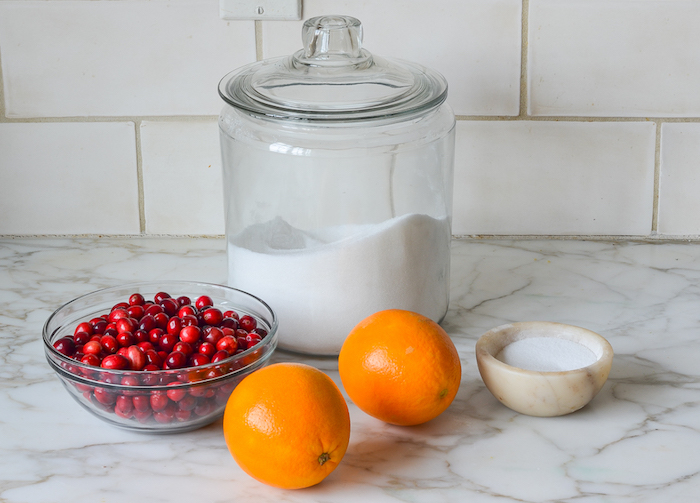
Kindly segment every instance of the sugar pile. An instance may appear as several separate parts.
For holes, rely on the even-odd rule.
[[[555,337],[533,337],[517,340],[503,348],[496,357],[500,361],[512,366],[527,370],[546,372],[564,371],[582,368],[592,364],[597,360],[596,355],[588,348],[576,342]]]
[[[296,229],[280,218],[251,226],[229,239],[228,249],[229,271],[229,285],[249,292],[265,300],[278,314],[280,324],[279,347],[303,353],[337,355],[349,331],[364,318],[380,310],[394,308],[414,311],[438,321],[446,314],[449,297],[450,228],[446,219],[437,219],[421,214],[408,214],[374,225],[329,227],[313,232]]]

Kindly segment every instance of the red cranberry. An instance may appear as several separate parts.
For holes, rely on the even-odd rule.
[[[157,292],[154,297],[154,301],[156,304],[160,304],[164,299],[171,298],[171,297],[172,296],[165,292]]]
[[[265,329],[259,328],[257,328],[253,330],[253,332],[258,334],[262,338],[266,337],[268,334],[268,333]]]
[[[137,343],[137,346],[141,348],[144,352],[150,350],[155,350],[155,346],[149,341],[145,341]]]
[[[181,388],[177,389],[169,389],[166,393],[169,399],[175,402],[178,402],[184,398],[187,394],[185,390]],[[174,382],[169,385],[176,385],[180,383]]]
[[[193,316],[197,314],[197,313],[196,309],[192,306],[190,305],[186,305],[181,307],[178,311],[177,316],[181,318],[184,316],[188,315]]]
[[[165,392],[156,391],[151,394],[150,399],[150,405],[153,411],[158,411],[163,410],[168,404],[169,400]]]
[[[93,333],[98,334],[103,334],[107,326],[107,322],[105,319],[101,318],[97,318],[92,320],[91,319],[90,323],[93,328]]]
[[[117,352],[120,346],[115,337],[108,335],[103,335],[100,340],[100,343],[104,351],[110,354],[113,354]]]
[[[138,395],[132,397],[132,401],[135,409],[140,412],[150,411],[150,397],[145,395]]]
[[[93,392],[95,399],[100,403],[104,405],[112,405],[116,402],[117,396],[112,392],[104,388],[96,387]]]
[[[141,348],[135,345],[127,347],[128,352],[127,357],[130,363],[130,368],[133,370],[141,370],[145,367],[148,362],[144,352]]]
[[[234,330],[239,328],[239,323],[235,318],[229,317],[224,317],[220,325],[221,327],[225,328],[229,328]]]
[[[193,411],[196,416],[202,417],[206,416],[213,412],[214,405],[209,401],[205,401],[198,404]]]
[[[76,351],[76,345],[74,339],[67,337],[63,337],[54,342],[53,346],[57,351],[66,356],[72,356]]]
[[[78,324],[74,331],[74,334],[77,334],[79,332],[85,332],[89,334],[89,335],[93,335],[94,331],[94,327],[89,323],[87,322],[83,322],[79,324]]]
[[[128,302],[121,302],[116,304],[111,308],[111,312],[112,311],[119,309],[127,309],[129,306]]]
[[[159,344],[161,337],[166,333],[160,328],[155,328],[148,332],[149,339],[149,343],[150,341],[155,347]]]
[[[137,329],[133,334],[135,338],[137,343],[146,342],[150,342],[149,336],[147,331],[141,329]]]
[[[122,318],[128,318],[129,316],[127,311],[123,308],[119,308],[114,310],[110,313],[108,317],[108,321],[111,323],[116,323],[116,321]]]
[[[196,316],[194,315],[185,315],[181,317],[180,316],[181,320],[182,327],[189,326],[198,326],[198,320]]]
[[[189,343],[183,341],[179,341],[173,346],[172,351],[178,351],[183,353],[188,357],[194,353],[194,349],[193,348]]]
[[[181,352],[175,351],[169,354],[166,359],[165,362],[166,367],[170,369],[176,369],[185,367],[187,363],[187,358],[185,354]]]
[[[165,313],[158,313],[154,315],[154,318],[156,323],[156,327],[164,330],[166,329],[169,318],[169,316]]]
[[[84,332],[77,332],[73,337],[73,339],[76,345],[82,345],[89,341],[91,337],[90,335]]]
[[[140,320],[144,315],[145,314],[145,310],[142,306],[138,305],[134,306],[130,306],[127,310],[127,314],[128,313],[130,317],[136,320]]]
[[[239,314],[232,310],[228,310],[223,313],[225,318],[232,318],[236,320],[240,319],[239,318]]]
[[[211,358],[211,363],[216,363],[230,357],[230,353],[228,351],[224,350],[218,350]]]
[[[204,308],[208,307],[213,306],[213,301],[210,297],[206,295],[201,295],[203,296],[198,297],[195,302],[195,306],[201,311]]]
[[[205,329],[202,338],[203,341],[210,343],[215,345],[220,339],[224,337],[223,331],[217,327],[210,327]]]
[[[126,416],[130,417],[134,409],[134,405],[132,399],[132,397],[128,396],[120,395],[116,400],[115,412],[118,410]]]
[[[182,327],[182,323],[180,318],[176,316],[172,316],[168,321],[166,328],[167,333],[178,335]]]
[[[140,384],[139,380],[136,376],[130,375],[128,376],[123,376],[120,382],[121,385],[130,386],[137,386]],[[132,392],[127,392],[125,393],[130,395],[135,394]]]
[[[243,315],[245,316],[240,317],[239,322],[240,327],[245,330],[249,332],[253,330],[257,327],[257,323],[254,317],[247,315]]]
[[[185,411],[191,411],[196,407],[197,403],[197,398],[193,396],[188,394],[188,395],[182,398],[178,403],[178,409]]]
[[[145,315],[149,315],[154,316],[155,314],[162,313],[164,312],[162,307],[158,304],[154,304],[147,306],[145,309]]]
[[[202,342],[198,348],[198,352],[210,358],[217,352],[217,349],[215,344],[210,342]]]
[[[180,306],[184,306],[191,305],[191,299],[187,296],[179,296],[177,299],[178,303]]]
[[[180,339],[185,342],[192,344],[200,340],[201,334],[201,330],[196,326],[187,326],[182,328],[180,332]]]
[[[235,353],[238,348],[238,344],[237,339],[231,336],[225,336],[217,342],[216,347],[218,351],[224,350],[231,354]]]
[[[101,367],[111,370],[121,370],[128,369],[130,364],[129,360],[125,357],[121,355],[117,354],[112,354],[107,356],[103,359],[101,363]]]
[[[156,328],[156,322],[154,316],[150,314],[145,314],[139,321],[138,329],[148,332]]]
[[[154,386],[160,384],[159,376],[151,373],[153,372],[162,370],[161,368],[149,363],[143,369],[144,372],[141,377],[142,384],[149,386]]]
[[[246,336],[246,348],[250,348],[254,346],[261,341],[261,337],[257,334],[255,333],[251,333]]]
[[[179,342],[177,335],[169,334],[166,333],[161,336],[158,344],[161,349],[167,352],[171,352],[176,343]]]
[[[172,316],[176,315],[180,307],[175,299],[169,298],[170,299],[165,299],[159,303],[163,308],[165,315]]]
[[[194,353],[189,357],[188,361],[189,365],[195,367],[205,365],[210,363],[210,358],[200,353]]]
[[[157,368],[153,369],[156,370],[161,369],[163,365],[163,359],[154,349],[150,349],[145,351],[145,356],[147,360],[147,365],[153,365]]]
[[[83,353],[87,355],[90,354],[96,355],[100,355],[103,351],[102,345],[97,341],[91,340],[84,344],[83,349]]]
[[[109,335],[116,336],[118,333],[116,329],[116,325],[117,324],[112,323],[108,324],[105,330],[102,335]]]
[[[139,293],[134,293],[129,297],[128,304],[131,306],[143,306],[145,303],[145,299],[143,295]]]
[[[222,322],[224,318],[223,314],[218,308],[210,307],[206,309],[201,313],[203,319],[206,324],[214,326],[218,326]]]
[[[93,354],[85,354],[80,360],[82,363],[93,366],[100,366],[101,361],[99,357],[97,355]]]
[[[138,327],[137,321],[129,317],[124,318],[119,318],[116,322],[117,333],[128,332],[134,332]]]
[[[159,411],[154,411],[153,416],[155,421],[162,424],[167,424],[172,422],[176,409],[176,405],[172,402],[168,401],[168,403],[165,408]]]
[[[123,332],[116,335],[116,339],[118,343],[121,347],[127,347],[136,344],[136,339],[134,335],[130,332]]]

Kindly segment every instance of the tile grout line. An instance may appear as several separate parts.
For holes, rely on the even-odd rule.
[[[143,166],[142,149],[141,128],[142,120],[134,120],[135,134],[136,166],[137,176],[138,209],[139,219],[139,231],[141,235],[146,235],[145,199],[143,179]]]
[[[4,77],[2,67],[2,55],[0,49],[0,122],[4,121],[6,117],[5,99],[4,86]]]
[[[255,43],[256,61],[263,61],[263,37],[262,20],[254,20],[255,34]]]
[[[529,26],[529,0],[523,0],[521,4],[522,11],[521,14],[521,59],[520,82],[520,92],[519,115],[520,118],[528,118],[527,114],[528,110],[527,102],[528,98],[527,68],[528,64],[528,48]]]
[[[660,204],[660,186],[661,164],[661,139],[662,121],[656,120],[655,143],[654,166],[653,195],[652,217],[651,232],[653,234],[658,234],[659,202]]]

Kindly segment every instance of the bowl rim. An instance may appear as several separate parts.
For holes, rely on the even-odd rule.
[[[64,372],[71,378],[90,385],[98,385],[105,388],[150,390],[157,389],[176,389],[180,387],[198,386],[213,383],[246,372],[267,360],[275,349],[277,345],[279,322],[276,311],[264,300],[248,292],[226,285],[207,282],[183,280],[162,280],[127,283],[98,289],[74,298],[56,308],[47,319],[42,328],[42,339],[45,351],[50,364],[54,370]],[[49,333],[49,326],[52,320],[63,310],[93,295],[107,293],[111,290],[133,289],[141,287],[154,286],[160,291],[166,291],[168,285],[183,284],[192,285],[193,289],[197,287],[214,288],[232,291],[242,294],[258,302],[272,314],[269,333],[262,340],[263,344],[254,346],[223,360],[196,367],[187,367],[154,371],[133,370],[127,369],[118,370],[92,366],[73,359],[56,350],[51,342],[51,338],[55,332]],[[100,372],[117,376],[129,376],[146,375],[160,377],[179,375],[185,372],[202,372],[230,364],[251,355],[265,347],[271,348],[259,358],[240,368],[212,378],[172,385],[159,384],[155,385],[125,385],[89,379],[85,376],[72,371],[64,365],[57,365],[52,359],[56,359],[68,366],[83,369],[90,372]]]
[[[527,376],[537,376],[546,375],[551,377],[562,376],[570,376],[574,374],[589,374],[593,371],[611,364],[614,354],[611,344],[599,334],[583,327],[556,322],[544,321],[528,321],[508,323],[491,329],[482,335],[478,340],[475,347],[475,352],[478,364],[484,360],[502,370]],[[511,339],[509,343],[522,339],[540,337],[555,337],[579,343],[582,341],[565,336],[574,332],[580,334],[590,341],[595,341],[601,350],[600,354],[596,354],[596,361],[587,366],[566,370],[545,371],[525,369],[508,364],[496,358],[496,354],[492,354],[490,346],[496,342],[500,343],[505,339],[509,339],[515,334],[521,336]],[[557,328],[564,336],[553,335]],[[499,351],[509,344],[498,345]],[[581,344],[589,349],[593,350],[589,345]]]

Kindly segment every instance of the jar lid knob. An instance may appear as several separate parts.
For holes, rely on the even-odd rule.
[[[302,37],[304,48],[301,54],[297,54],[297,59],[306,64],[322,65],[326,62],[333,64],[355,64],[370,57],[368,52],[362,49],[363,28],[361,22],[356,18],[348,16],[330,15],[311,18],[304,23],[302,30]]]

